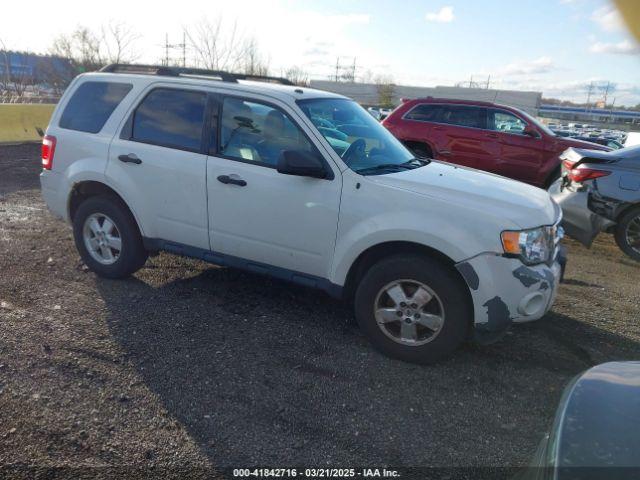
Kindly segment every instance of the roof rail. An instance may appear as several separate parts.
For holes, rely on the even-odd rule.
[[[225,82],[237,83],[235,76],[228,72],[195,68],[151,65],[131,64],[111,64],[102,68],[99,72],[114,73],[122,73],[143,74],[165,76],[190,76],[216,77]]]
[[[261,75],[247,74],[238,74],[234,73],[233,76],[238,80],[245,80],[262,81],[270,83],[275,83],[290,86],[295,86],[296,84],[285,78],[281,77],[277,77]]]
[[[135,64],[111,64],[102,68],[99,72],[114,73],[120,73],[143,74],[165,76],[189,76],[216,77],[225,82],[237,83],[238,80],[248,80],[261,81],[291,86],[295,86],[295,84],[286,78],[261,75],[232,73],[222,71],[183,67],[166,66]]]

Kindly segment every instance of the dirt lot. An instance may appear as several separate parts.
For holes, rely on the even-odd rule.
[[[40,468],[69,467],[61,472],[98,476],[126,470],[127,475],[210,477],[228,466],[517,466],[527,463],[547,428],[565,384],[575,374],[595,364],[615,359],[640,358],[640,266],[623,256],[609,236],[602,236],[591,251],[569,241],[569,266],[554,310],[539,322],[514,327],[502,341],[489,347],[467,345],[448,361],[427,368],[393,361],[373,351],[359,332],[348,307],[316,291],[164,254],[149,260],[145,268],[127,281],[107,281],[85,270],[73,246],[69,227],[49,214],[40,198],[38,146],[0,147],[0,465],[32,465]]]

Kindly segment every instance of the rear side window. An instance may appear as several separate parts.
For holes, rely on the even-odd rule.
[[[97,134],[102,128],[117,106],[132,88],[132,84],[90,81],[82,83],[73,94],[64,110],[60,119],[59,126],[62,128]]]
[[[404,118],[409,120],[437,122],[439,118],[439,114],[441,110],[441,105],[425,104],[420,104],[415,107],[409,112],[405,116]]]
[[[440,122],[443,123],[472,128],[485,128],[485,109],[471,106],[448,106],[443,109]]]
[[[197,152],[201,150],[204,119],[207,95],[203,92],[160,88],[154,90],[146,96],[135,112],[133,122],[131,140],[156,145]]]

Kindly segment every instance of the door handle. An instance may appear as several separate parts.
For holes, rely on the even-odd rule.
[[[128,163],[141,164],[142,162],[143,161],[139,158],[134,153],[130,153],[126,155],[119,155],[118,158],[121,162]]]
[[[217,180],[224,184],[230,184],[237,185],[243,187],[247,185],[246,181],[239,178],[233,178],[228,175],[221,175],[217,177]]]
[[[486,137],[494,139],[499,138],[498,134],[492,133],[488,133],[487,132]]]
[[[447,150],[443,150],[439,152],[442,155],[450,155],[451,153],[452,152]]]

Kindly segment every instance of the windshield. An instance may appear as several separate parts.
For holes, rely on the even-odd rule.
[[[304,113],[313,123],[350,169],[362,174],[381,174],[421,166],[428,162],[414,160],[414,156],[387,130],[373,118],[374,117],[353,100],[326,98],[322,99],[299,100],[298,104]]]

